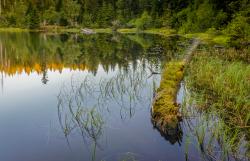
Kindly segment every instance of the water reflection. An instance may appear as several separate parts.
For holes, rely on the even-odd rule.
[[[63,34],[58,36],[56,35],[50,35],[35,33],[1,33],[0,40],[0,71],[5,73],[8,75],[20,74],[24,72],[28,74],[32,72],[36,72],[40,74],[46,75],[46,69],[53,71],[62,71],[63,68],[69,68],[72,70],[87,70],[96,74],[99,64],[104,68],[107,73],[109,70],[113,70],[117,64],[119,67],[128,68],[129,62],[136,63],[136,60],[145,59],[159,65],[159,61],[161,61],[179,56],[183,49],[183,48],[177,45],[184,40],[188,43],[186,39],[173,37],[161,39],[148,35],[133,35],[125,36],[117,34],[115,35],[111,35],[101,34],[88,36]]]
[[[149,79],[148,76],[150,73],[142,62],[137,62],[137,66],[135,69],[131,68],[119,70],[115,75],[107,78],[101,78],[97,83],[95,77],[88,75],[83,79],[81,78],[72,77],[70,85],[63,85],[58,96],[58,117],[63,132],[70,147],[70,143],[68,138],[74,131],[78,131],[81,135],[83,139],[83,143],[87,146],[91,143],[93,145],[92,154],[93,152],[92,161],[95,157],[96,148],[100,149],[104,148],[97,142],[101,138],[104,132],[110,125],[106,124],[109,122],[109,118],[115,115],[120,115],[120,120],[132,119],[137,111],[141,108],[149,108],[151,104],[153,95],[153,90],[156,83],[154,82],[159,82],[159,76],[154,76]]]
[[[180,123],[177,124],[174,128],[172,127],[167,127],[163,129],[158,126],[156,126],[154,121],[152,121],[152,125],[153,124],[155,129],[156,129],[160,132],[161,136],[165,138],[165,140],[169,142],[173,145],[177,143],[180,145],[182,144],[183,136],[183,131]]]
[[[182,148],[173,143],[181,142],[181,135],[175,137],[173,132],[163,136],[169,141],[166,142],[157,131],[153,129],[150,120],[150,108],[154,92],[160,81],[160,74],[161,68],[166,61],[179,58],[185,49],[180,43],[189,43],[186,39],[175,37],[164,38],[151,35],[110,35],[102,34],[94,35],[64,34],[60,35],[32,33],[0,33],[0,77],[2,89],[6,87],[5,93],[0,96],[1,115],[0,128],[5,129],[0,132],[2,146],[0,160],[50,160],[54,161],[59,160],[79,160],[109,160],[128,159],[133,160],[138,159],[147,161],[181,158],[175,154]],[[49,121],[53,122],[57,132],[50,137],[52,144],[44,146],[43,139],[44,129],[34,127],[32,123],[42,126]],[[37,153],[41,155],[32,155],[33,158],[25,154]],[[14,151],[17,155],[11,155],[9,151]],[[10,150],[6,149],[6,145],[10,145]],[[5,114],[11,110],[10,116]],[[6,127],[5,122],[11,123]],[[14,132],[8,132],[13,130],[18,129]],[[153,154],[148,154],[149,150]],[[169,149],[166,153],[165,149]]]

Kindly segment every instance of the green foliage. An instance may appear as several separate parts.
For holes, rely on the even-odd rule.
[[[111,27],[114,20],[118,20],[123,27],[135,27],[139,30],[144,30],[150,27],[159,28],[173,28],[181,33],[190,33],[205,32],[210,28],[214,28],[217,30],[223,30],[227,28],[227,33],[231,32],[237,34],[239,33],[241,38],[237,38],[238,42],[247,38],[242,38],[242,32],[248,33],[247,25],[249,24],[249,0],[236,0],[232,1],[228,0],[220,2],[213,0],[195,0],[191,1],[181,0],[176,1],[164,0],[98,0],[46,0],[42,1],[34,0],[30,1],[24,0],[15,0],[15,3],[11,0],[5,3],[5,7],[1,6],[0,26],[5,27],[15,27],[28,28],[31,26],[39,27],[36,25],[32,24],[35,20],[37,25],[40,20],[44,26],[49,25],[57,25],[75,27],[81,26],[96,28],[100,27],[103,28]],[[31,13],[32,9],[36,7],[36,13]],[[241,27],[240,32],[236,27]],[[234,34],[232,39],[236,39]],[[37,16],[37,20],[33,19]]]
[[[243,45],[241,44],[250,40],[250,27],[249,18],[242,15],[241,14],[237,14],[233,19],[226,29],[225,31],[231,36],[231,40],[230,41],[231,45],[236,46]]]
[[[57,0],[56,3],[56,4],[55,8],[57,12],[60,12],[63,6],[63,0]]]
[[[31,29],[36,29],[40,27],[40,18],[38,14],[38,12],[36,8],[32,8],[27,17],[28,17],[28,27]]]
[[[145,13],[144,11],[140,18],[136,19],[135,21],[135,25],[138,30],[144,30],[148,28],[149,27],[150,27],[152,20],[151,16],[148,14],[149,13],[145,11]]]
[[[200,31],[204,31],[209,28],[210,28],[213,21],[213,18],[215,14],[213,8],[212,4],[207,1],[206,1],[200,5],[199,6],[197,10],[195,15],[196,19],[195,18],[196,22],[195,24],[196,26],[196,30]]]
[[[73,26],[78,26],[76,25],[77,19],[78,14],[79,16],[80,9],[80,5],[75,1],[69,0],[65,0],[64,3],[62,12],[64,16],[62,17],[65,18],[69,23],[70,21],[70,25]]]
[[[97,22],[99,26],[99,27],[103,27],[110,26],[112,20],[114,15],[113,10],[115,9],[113,9],[111,4],[106,4],[108,3],[103,2],[102,6],[99,11],[98,14]]]
[[[59,21],[59,17],[60,19],[59,14],[59,13],[55,11],[53,7],[50,7],[49,9],[45,11],[44,15],[43,19],[44,17],[45,24],[49,24],[49,25],[53,24],[57,24]]]
[[[220,10],[217,15],[214,21],[213,22],[214,25],[213,26],[217,29],[223,28],[227,23],[228,16],[227,13],[222,10]]]
[[[216,51],[212,50],[206,51],[200,51],[196,53],[192,61],[188,70],[188,75],[187,80],[188,84],[193,90],[197,92],[206,94],[205,101],[204,103],[208,104],[207,108],[213,108],[217,109],[228,124],[230,124],[230,127],[246,127],[250,125],[250,121],[248,117],[250,110],[250,100],[249,96],[250,86],[249,82],[250,68],[250,64],[240,61],[235,61],[236,57],[246,51],[237,50],[233,49],[226,49],[223,53]],[[234,62],[231,62],[232,57],[234,52]],[[247,52],[245,56],[248,56]]]
[[[121,26],[121,22],[119,20],[116,20],[112,21],[112,29],[113,31],[117,31]]]

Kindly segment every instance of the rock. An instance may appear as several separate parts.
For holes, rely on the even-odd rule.
[[[94,30],[85,28],[86,29],[81,29],[81,33],[89,35],[90,34],[95,34],[96,32]]]

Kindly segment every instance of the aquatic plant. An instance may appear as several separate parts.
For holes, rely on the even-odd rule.
[[[190,104],[204,114],[209,115],[210,122],[210,126],[205,128],[205,136],[211,141],[207,141],[206,145],[206,149],[209,154],[216,158],[224,158],[229,157],[241,160],[242,159],[249,157],[250,116],[250,96],[249,98],[250,90],[250,66],[245,62],[248,60],[242,59],[245,57],[241,57],[236,61],[232,61],[232,59],[236,54],[241,52],[234,49],[223,49],[224,51],[211,52],[212,50],[200,50],[196,52],[187,70],[187,75],[186,80],[193,102]],[[202,134],[203,133],[199,132],[197,138],[201,138]],[[220,147],[220,153],[216,148]],[[232,54],[233,50],[237,53]],[[222,52],[225,55],[221,55]]]
[[[182,104],[181,110],[184,118],[185,118],[183,122],[184,126],[188,128],[188,131],[185,142],[185,151],[187,160],[192,159],[193,156],[189,156],[189,151],[190,147],[195,147],[200,154],[202,160],[247,160],[248,154],[247,148],[248,144],[246,140],[247,139],[242,133],[239,129],[232,128],[220,117],[216,110],[210,108],[208,109],[200,109],[199,105],[200,98],[199,100],[200,95],[194,95],[194,93],[190,91],[189,87],[185,87],[185,95],[184,100]],[[194,139],[190,145],[190,138]]]
[[[189,71],[187,80],[189,85],[196,91],[202,91],[206,93],[206,99],[212,101],[212,105],[223,113],[222,115],[229,124],[236,125],[240,127],[245,127],[249,126],[250,122],[248,114],[250,113],[250,100],[249,96],[250,90],[250,83],[249,79],[250,75],[250,66],[242,62],[232,62],[220,59],[216,57],[211,57],[207,56],[203,53],[199,52],[196,55],[191,63],[188,70]]]

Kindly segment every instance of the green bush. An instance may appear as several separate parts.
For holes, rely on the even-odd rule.
[[[40,27],[40,18],[36,8],[32,8],[29,14],[28,15],[28,25],[30,29],[36,29]]]
[[[150,15],[149,16],[148,12],[144,11],[140,18],[136,19],[135,21],[135,25],[138,30],[144,30],[148,28],[148,26],[149,28],[152,22],[152,19]]]
[[[228,34],[229,34],[231,38],[230,40],[230,44],[233,46],[237,47],[241,47],[242,44],[249,41],[250,39],[250,29],[249,18],[247,17],[242,16],[241,14],[237,14],[233,19],[229,25],[227,27],[225,31],[227,35]]]
[[[59,20],[59,16],[58,12],[55,11],[53,7],[50,7],[49,9],[45,11],[43,18],[44,19],[46,23],[51,24],[49,25],[57,24]]]
[[[116,31],[122,26],[120,21],[119,20],[115,20],[111,22],[112,24],[112,31]]]

